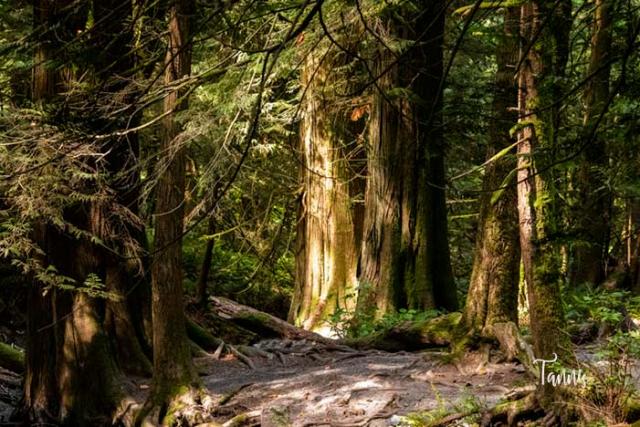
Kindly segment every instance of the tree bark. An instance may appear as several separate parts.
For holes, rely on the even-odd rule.
[[[303,187],[297,237],[296,287],[289,315],[289,320],[300,327],[327,335],[332,335],[330,317],[339,310],[351,310],[355,305],[357,255],[349,192],[349,167],[346,153],[349,143],[346,139],[347,112],[341,111],[332,92],[336,76],[334,69],[339,56],[331,52],[320,59],[315,55],[309,55],[302,74],[302,84],[305,89],[305,97],[303,101],[303,116],[300,128],[300,171]]]
[[[111,247],[112,251],[102,251],[101,256],[105,265],[104,282],[107,290],[118,297],[106,302],[105,324],[115,348],[119,366],[126,372],[142,375],[151,375],[150,351],[144,325],[144,315],[149,316],[150,295],[148,291],[149,284],[143,273],[144,269],[142,252],[146,249],[146,234],[141,221],[137,220],[139,212],[140,175],[138,166],[139,150],[138,133],[130,131],[140,123],[141,114],[136,111],[137,91],[132,88],[131,80],[135,75],[135,59],[132,53],[134,35],[132,26],[129,22],[133,15],[133,4],[127,0],[102,0],[94,2],[94,12],[96,16],[107,17],[96,30],[91,48],[98,50],[94,66],[96,70],[96,84],[105,95],[101,96],[95,106],[97,110],[93,115],[93,125],[98,133],[127,132],[125,136],[114,136],[106,139],[99,149],[104,152],[109,179],[109,186],[115,195],[110,205],[100,206],[102,216],[110,222],[106,228],[112,230],[99,237]],[[127,212],[117,216],[115,212]]]
[[[182,281],[182,241],[184,214],[185,176],[185,154],[184,141],[180,138],[181,130],[174,114],[188,107],[184,91],[172,90],[164,99],[164,110],[167,115],[163,121],[163,137],[160,151],[164,156],[158,169],[159,176],[156,191],[156,206],[153,250],[155,254],[151,270],[152,284],[153,356],[153,384],[151,402],[154,406],[166,407],[174,399],[198,383],[198,378],[192,363],[186,333]],[[165,75],[165,84],[170,85],[191,73],[191,44],[190,22],[195,12],[195,6],[192,0],[179,0],[172,4],[169,13],[169,36]]]
[[[209,276],[211,269],[211,264],[213,257],[213,250],[215,245],[215,241],[211,236],[206,243],[201,269],[197,285],[197,299],[200,306],[206,307],[208,299],[208,291],[207,289]],[[215,220],[213,217],[208,220],[208,227],[207,232],[210,236],[214,234],[215,230]]]
[[[609,90],[611,43],[612,8],[616,0],[596,0],[594,6],[593,27],[591,41],[591,55],[587,73],[588,82],[585,89],[584,138],[591,138],[594,131],[594,140],[585,147],[574,184],[578,201],[576,205],[576,231],[578,235],[578,241],[574,246],[573,257],[570,273],[570,281],[573,286],[588,283],[598,286],[604,279],[610,228],[610,220],[612,197],[607,183],[606,168],[608,164],[606,141],[595,128],[601,121],[609,96]]]
[[[103,274],[102,259],[96,245],[84,237],[72,236],[43,221],[35,226],[33,238],[45,254],[40,261],[43,267],[54,267],[58,273],[74,280],[77,286],[75,290],[44,289],[42,283],[34,281],[28,297],[28,332],[24,394],[20,416],[27,422],[52,422],[70,425],[108,425],[121,397],[121,390],[118,383],[120,376],[103,328],[100,304],[83,289],[88,274]],[[61,71],[50,68],[54,52],[66,61],[65,45],[87,21],[83,8],[69,10],[70,1],[62,2],[36,1],[34,5],[34,25],[38,40],[34,57],[33,99],[41,104],[54,102],[59,93],[65,89],[62,74],[69,79],[73,78],[70,65]],[[65,221],[90,234],[99,236],[105,222],[99,211],[93,203],[79,202],[66,208],[64,213]]]
[[[518,117],[513,108],[517,103],[517,86],[514,79],[516,65],[518,61],[518,44],[519,12],[518,8],[506,8],[504,12],[504,32],[499,39],[496,54],[497,68],[492,109],[493,117],[489,127],[489,141],[487,151],[487,159],[492,159],[495,155],[501,156],[487,165],[484,176],[482,194],[480,198],[480,214],[474,254],[474,263],[463,318],[463,325],[472,332],[487,335],[492,324],[498,322],[517,322],[518,283],[520,263],[520,251],[518,239],[518,220],[516,206],[516,188],[513,173],[517,164],[511,153],[502,153],[514,143],[509,131]]]
[[[445,2],[435,1],[417,15],[408,9],[395,11],[405,19],[400,19],[390,11],[383,12],[378,31],[388,37],[416,41],[413,46],[399,57],[384,49],[378,53],[373,73],[381,76],[376,83],[376,91],[372,96],[369,125],[368,178],[365,194],[365,217],[360,269],[360,294],[358,304],[364,307],[375,307],[379,315],[404,307],[423,309],[435,307],[448,310],[457,309],[457,296],[450,263],[445,196],[444,144],[442,130],[442,114],[443,42]],[[414,96],[413,100],[406,96],[399,97],[392,92],[400,89],[409,90]]]
[[[32,278],[27,295],[27,318],[25,370],[21,407],[15,416],[27,422],[41,423],[58,421],[59,400],[55,374],[57,355],[57,347],[55,331],[55,321],[54,299],[55,290],[45,293],[40,282]],[[47,32],[55,23],[55,8],[47,0],[38,0],[33,3],[34,31],[41,35],[35,48],[32,93],[33,102],[43,104],[55,95],[56,74],[48,65],[52,47]],[[48,226],[41,222],[34,227],[33,240],[45,251],[48,239]],[[47,263],[43,258],[40,262]]]
[[[552,359],[555,352],[564,362],[569,360],[570,343],[564,331],[564,316],[560,291],[560,274],[555,239],[559,220],[557,211],[554,205],[554,193],[547,182],[552,172],[544,169],[550,160],[542,154],[552,151],[555,139],[553,121],[547,108],[553,101],[549,91],[544,91],[543,86],[556,76],[554,69],[555,56],[552,30],[549,26],[541,27],[543,20],[551,13],[547,4],[536,0],[525,3],[521,8],[521,56],[526,52],[518,76],[519,96],[518,102],[519,112],[517,192],[521,251],[529,305],[530,321],[535,358]],[[554,393],[547,386],[545,393]]]

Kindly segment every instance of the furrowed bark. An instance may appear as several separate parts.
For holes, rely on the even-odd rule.
[[[298,326],[327,335],[332,335],[329,319],[338,310],[351,311],[355,304],[356,274],[357,259],[349,190],[349,167],[346,155],[351,142],[347,140],[347,112],[341,110],[333,92],[332,85],[338,77],[334,69],[339,65],[340,55],[330,52],[321,59],[314,55],[309,55],[302,74],[302,85],[306,88],[303,103],[303,119],[300,126],[300,148],[301,168],[300,173],[303,185],[297,239],[296,287],[288,319]]]
[[[546,3],[539,1],[530,1],[521,6],[521,53],[530,46],[521,66],[518,79],[519,93],[518,172],[518,205],[520,241],[528,299],[534,354],[538,358],[552,359],[555,352],[563,361],[569,361],[570,343],[568,337],[564,332],[564,316],[560,291],[560,275],[557,246],[554,241],[559,219],[554,200],[555,193],[548,181],[553,177],[552,172],[543,169],[551,160],[542,153],[550,153],[555,141],[553,121],[549,114],[549,109],[541,110],[552,102],[553,91],[549,90],[548,80],[557,77],[554,67],[558,59],[554,50],[554,36],[550,27],[541,27],[543,21],[551,11]],[[548,385],[544,390],[548,404],[555,391]]]
[[[517,324],[518,281],[520,264],[520,251],[518,239],[518,220],[516,206],[516,184],[513,175],[517,162],[511,153],[501,154],[514,142],[509,133],[518,116],[512,109],[517,103],[517,87],[514,80],[515,66],[518,61],[518,44],[519,10],[515,8],[506,8],[504,12],[504,32],[499,39],[496,56],[497,67],[493,105],[493,118],[489,128],[490,139],[487,151],[487,159],[502,154],[500,158],[493,161],[486,167],[483,182],[483,190],[480,200],[480,211],[479,224],[474,252],[474,263],[464,313],[463,324],[468,330],[485,336],[490,334],[492,324],[499,322],[513,322]]]
[[[156,191],[156,205],[154,239],[154,257],[151,271],[152,283],[153,356],[153,382],[152,391],[148,405],[151,409],[152,422],[162,422],[166,415],[178,410],[177,401],[199,387],[199,381],[192,362],[186,332],[182,283],[182,239],[184,218],[185,174],[185,148],[180,126],[175,117],[175,113],[188,107],[184,91],[174,90],[167,94],[164,100],[164,111],[168,113],[163,122],[163,136],[160,150],[165,156],[158,170],[159,175]],[[195,12],[195,3],[190,0],[180,0],[173,3],[169,12],[169,39],[166,59],[165,84],[169,85],[191,73],[191,44],[190,22]]]
[[[404,307],[423,309],[435,307],[450,310],[457,309],[457,297],[451,269],[447,236],[447,215],[445,202],[444,147],[442,132],[442,101],[444,2],[432,2],[416,18],[409,10],[385,11],[380,18],[378,31],[388,37],[415,40],[415,45],[398,58],[386,49],[379,51],[373,71],[382,75],[377,81],[376,91],[373,95],[369,126],[368,179],[365,194],[365,213],[361,260],[359,305],[363,307],[376,307],[379,315]],[[410,91],[419,101],[393,95],[392,91],[399,88]],[[393,13],[406,14],[402,21]]]

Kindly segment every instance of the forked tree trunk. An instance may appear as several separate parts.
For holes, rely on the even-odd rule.
[[[188,107],[184,91],[174,89],[165,96],[164,110],[167,115],[163,121],[163,137],[160,151],[164,156],[158,168],[159,177],[156,192],[156,204],[154,242],[154,256],[151,270],[152,282],[153,355],[153,384],[151,402],[154,406],[159,406],[161,417],[173,399],[199,382],[193,366],[186,334],[182,281],[182,240],[184,216],[185,176],[185,149],[180,126],[175,117],[175,113]],[[165,75],[165,84],[170,85],[191,73],[191,44],[190,23],[196,8],[192,0],[178,0],[172,4],[169,13],[169,36]]]
[[[575,181],[577,199],[576,208],[576,226],[578,234],[578,242],[574,248],[569,281],[574,285],[586,283],[597,285],[603,281],[605,276],[605,267],[610,229],[610,220],[612,197],[607,183],[606,168],[608,164],[606,141],[596,129],[596,125],[601,129],[603,123],[600,116],[604,114],[609,95],[609,90],[611,42],[612,9],[616,0],[596,0],[594,6],[593,27],[591,41],[591,55],[587,73],[588,80],[585,91],[584,138],[592,138],[584,150]]]
[[[512,7],[504,10],[504,31],[498,42],[496,58],[497,66],[492,113],[493,117],[489,128],[488,159],[499,156],[486,167],[483,182],[483,190],[480,200],[480,214],[474,254],[474,261],[471,279],[463,317],[463,325],[472,332],[492,336],[491,325],[498,322],[517,322],[518,284],[520,261],[520,251],[518,239],[518,219],[516,207],[516,184],[513,173],[516,167],[515,158],[509,153],[503,152],[515,143],[510,136],[510,130],[517,118],[513,108],[517,103],[517,87],[514,78],[518,55],[519,8]]]
[[[551,6],[541,1],[529,1],[521,7],[521,52],[527,52],[519,71],[519,116],[517,192],[521,251],[527,289],[534,354],[536,358],[553,359],[554,352],[563,360],[568,361],[570,345],[567,335],[563,332],[564,316],[560,291],[560,276],[556,246],[554,240],[559,220],[554,204],[553,192],[549,192],[549,172],[543,169],[550,161],[542,154],[550,152],[555,139],[553,135],[554,127],[548,109],[543,109],[552,103],[551,96],[540,87],[555,77],[553,69],[555,57],[552,28],[541,26]],[[551,389],[546,389],[546,393],[553,393]]]
[[[337,105],[332,84],[336,79],[334,53],[329,53],[321,60],[310,54],[302,74],[302,83],[306,93],[303,102],[303,119],[300,126],[300,174],[303,185],[297,238],[296,287],[288,319],[300,327],[327,335],[331,334],[329,319],[338,309],[351,310],[355,305],[355,297],[357,257],[349,191],[349,166],[346,153],[349,142],[346,138],[347,112],[341,111]]]
[[[436,307],[451,310],[457,309],[457,296],[450,265],[445,197],[444,145],[442,131],[442,116],[443,40],[445,3],[437,0],[417,14],[408,9],[394,12],[386,11],[377,29],[386,36],[417,42],[399,58],[383,47],[378,54],[373,73],[381,76],[376,83],[376,92],[372,95],[367,169],[368,179],[365,194],[365,213],[360,270],[359,306],[376,307],[379,315],[404,307],[423,309]],[[409,89],[419,101],[397,97],[392,93],[400,89]],[[395,12],[406,18],[399,20]]]

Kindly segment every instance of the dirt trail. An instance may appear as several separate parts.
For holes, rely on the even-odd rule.
[[[224,403],[215,412],[216,421],[223,422],[238,414],[250,412],[255,420],[254,425],[271,426],[382,426],[398,424],[401,415],[453,406],[472,396],[478,404],[492,406],[512,389],[524,385],[527,381],[523,367],[512,363],[500,364],[488,363],[481,366],[479,356],[471,356],[458,366],[442,363],[444,354],[433,352],[411,353],[389,353],[372,351],[359,353],[334,352],[314,355],[286,355],[281,358],[252,358],[255,370],[235,359],[216,361],[200,359],[198,364],[203,374],[203,380],[213,397]]]
[[[271,427],[282,426],[300,427],[305,426],[378,426],[399,425],[403,415],[436,409],[453,408],[472,397],[476,404],[490,407],[515,388],[523,386],[528,382],[522,366],[511,363],[481,363],[481,355],[470,355],[456,365],[445,363],[447,353],[442,351],[388,353],[379,351],[356,352],[313,348],[313,344],[294,342],[277,342],[275,348],[262,348],[262,357],[254,355],[251,359],[252,368],[231,353],[217,361],[211,356],[196,358],[195,362],[204,384],[218,405],[214,413],[215,421],[223,423],[240,414],[249,414],[248,420],[238,425]],[[8,416],[20,397],[19,376],[12,379],[10,390],[5,383],[0,388],[0,425],[8,420]],[[143,402],[149,389],[151,379],[132,379],[135,401]]]

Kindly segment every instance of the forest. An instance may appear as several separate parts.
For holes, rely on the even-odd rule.
[[[389,426],[640,426],[640,0],[0,0],[0,425],[92,427]]]

